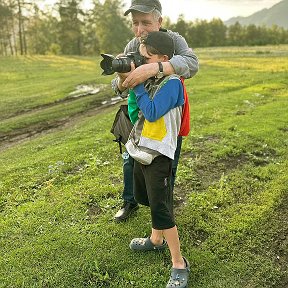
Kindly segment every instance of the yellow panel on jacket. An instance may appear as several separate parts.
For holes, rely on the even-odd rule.
[[[144,137],[155,140],[162,141],[167,134],[167,132],[164,117],[162,117],[160,118],[154,122],[150,122],[146,119],[145,119],[143,127],[142,134],[140,134]]]

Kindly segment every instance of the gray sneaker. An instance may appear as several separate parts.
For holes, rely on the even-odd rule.
[[[163,244],[159,245],[154,245],[151,241],[150,237],[146,238],[133,238],[129,245],[130,249],[134,251],[160,251],[164,250],[168,246],[166,240],[163,240]]]
[[[176,288],[174,287],[181,288],[188,288],[188,284],[190,268],[190,265],[187,259],[183,257],[186,266],[184,269],[180,269],[172,268],[170,278],[167,284],[166,288]]]

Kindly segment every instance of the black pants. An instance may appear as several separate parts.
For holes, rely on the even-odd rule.
[[[168,229],[174,227],[175,223],[173,209],[173,195],[171,186],[172,164],[172,160],[165,156],[161,155],[156,157],[150,165],[144,165],[136,161],[134,164],[134,196],[136,201],[141,204],[150,207],[153,228],[159,230]]]
[[[123,200],[130,203],[135,204],[137,203],[134,198],[133,189],[133,179],[134,159],[125,151],[122,156],[123,158],[123,167],[124,183],[124,187],[122,196]],[[175,182],[176,175],[178,163],[179,160],[182,143],[182,136],[178,136],[177,141],[177,146],[172,164],[172,175],[171,180],[172,190],[173,190]]]

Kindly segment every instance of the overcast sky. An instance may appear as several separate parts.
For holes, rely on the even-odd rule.
[[[205,19],[210,20],[214,17],[218,17],[225,21],[232,17],[239,16],[248,16],[256,12],[265,8],[270,8],[275,4],[281,2],[281,0],[159,0],[162,4],[163,11],[163,16],[169,16],[173,23],[175,22],[180,14],[183,14],[186,20]],[[58,0],[38,0],[45,4],[53,4]],[[83,0],[84,6],[89,7],[92,1],[90,0]],[[131,0],[123,0],[127,8],[130,6]]]
[[[281,0],[175,0],[160,0],[163,10],[163,16],[169,16],[173,22],[177,20],[179,14],[184,14],[186,20],[194,20],[197,18],[210,20],[214,17],[218,17],[225,21],[232,17],[237,16],[248,16],[256,12],[265,8],[270,8],[275,4],[281,2]],[[131,3],[130,0],[125,0],[124,2],[129,4],[127,6]]]

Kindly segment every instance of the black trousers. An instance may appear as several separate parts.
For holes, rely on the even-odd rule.
[[[153,228],[158,230],[169,229],[175,226],[175,223],[173,209],[173,194],[171,186],[172,164],[172,160],[164,155],[160,155],[155,158],[150,165],[144,165],[136,161],[134,164],[134,196],[136,201],[141,204],[150,207]]]

